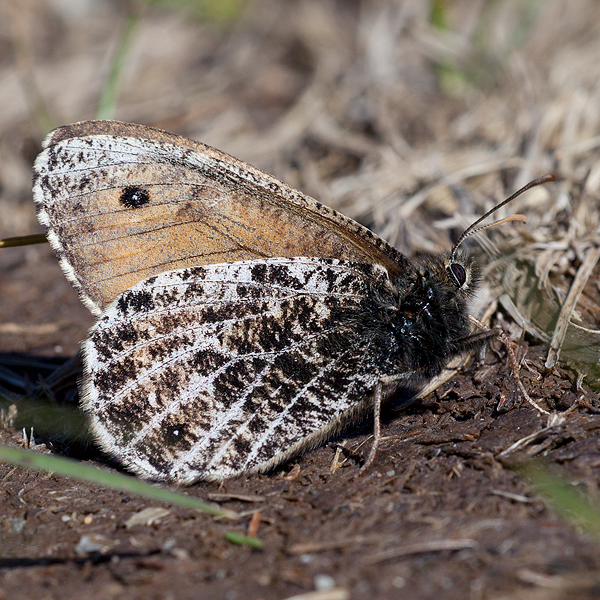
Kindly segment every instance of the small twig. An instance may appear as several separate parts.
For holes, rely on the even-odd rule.
[[[526,446],[538,437],[552,428],[552,426],[548,426],[550,427],[545,427],[516,441],[507,448],[499,453],[497,456],[499,458],[503,457],[518,449],[523,446]]]
[[[261,517],[261,511],[254,511],[248,525],[247,532],[247,536],[255,539],[258,535],[258,530],[260,525]]]
[[[550,412],[540,407],[528,394],[522,383],[519,378],[518,385],[520,390],[523,396],[529,404],[539,412],[543,414],[550,415]]]
[[[548,425],[527,436],[519,439],[510,446],[498,454],[497,459],[505,456],[517,449],[523,446],[529,445],[533,441],[541,435],[559,425],[561,425],[577,403],[576,403],[566,411],[560,415],[554,414],[549,415],[548,421]]]
[[[539,412],[550,416],[550,412],[542,408],[530,397],[521,380],[519,374],[520,366],[515,349],[518,344],[501,328],[495,329],[491,329],[474,317],[470,316],[470,320],[486,331],[496,336],[499,341],[503,344],[506,350],[510,370],[513,378],[520,392],[525,400],[534,408]],[[497,409],[501,409],[505,401],[504,397],[498,404]]]
[[[460,539],[456,540],[441,540],[408,545],[398,548],[392,549],[378,553],[366,558],[362,563],[366,565],[373,565],[387,560],[406,556],[433,552],[456,551],[475,548],[479,545],[475,540],[469,539]]]
[[[293,480],[297,478],[300,474],[301,470],[300,466],[297,464],[295,465],[294,465],[290,472],[286,474],[283,478],[287,480]]]
[[[345,446],[345,442],[337,445],[334,456],[330,465],[330,473],[333,474],[342,466],[346,459],[340,461],[340,457],[341,457]]]
[[[215,502],[238,501],[246,502],[250,503],[259,502],[265,502],[265,496],[249,495],[233,493],[207,493],[207,499]]]
[[[294,555],[317,553],[326,551],[342,549],[365,545],[378,545],[396,542],[397,538],[393,536],[365,536],[359,535],[354,537],[335,540],[331,540],[316,542],[310,542],[294,544],[285,551],[289,554]]]
[[[512,500],[516,502],[527,503],[532,503],[536,500],[525,496],[504,491],[500,490],[490,490],[490,494],[506,498]]]
[[[374,437],[371,433],[366,439],[361,442],[354,448],[350,448],[344,447],[343,452],[347,453],[349,457],[350,457],[356,460],[360,460],[360,456],[358,452],[361,448],[371,440]]]
[[[333,587],[335,588],[318,590],[287,597],[285,600],[350,600],[350,593],[347,588],[339,587]]]
[[[35,324],[20,324],[12,322],[0,323],[0,333],[10,335],[31,335],[38,336],[52,334],[64,328],[67,324],[67,322],[63,321],[62,322]]]

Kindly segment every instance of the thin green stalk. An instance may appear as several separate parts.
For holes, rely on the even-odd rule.
[[[135,32],[140,20],[140,11],[134,6],[128,16],[124,27],[120,42],[114,57],[98,107],[97,114],[97,119],[110,119],[114,117],[116,105],[122,79],[123,70],[126,64],[126,60],[132,43]]]
[[[225,532],[224,536],[226,540],[237,545],[245,545],[249,546],[253,548],[262,548],[262,541],[257,538],[246,536],[232,532]]]
[[[8,463],[22,467],[55,474],[130,493],[162,502],[174,504],[187,508],[194,509],[209,515],[235,520],[240,517],[236,513],[222,508],[216,505],[182,494],[170,491],[141,481],[133,477],[102,470],[68,458],[34,453],[23,449],[0,446],[0,462]]]
[[[48,242],[45,234],[31,234],[29,235],[12,237],[3,239],[0,239],[0,248],[5,247],[10,247],[30,245],[44,243]]]

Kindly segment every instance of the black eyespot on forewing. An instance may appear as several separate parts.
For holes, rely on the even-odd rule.
[[[461,264],[457,263],[452,263],[449,267],[459,287],[461,287],[465,284],[467,277],[466,270]]]
[[[135,186],[128,186],[123,189],[119,200],[122,205],[129,208],[138,208],[150,202],[150,196],[146,189]]]

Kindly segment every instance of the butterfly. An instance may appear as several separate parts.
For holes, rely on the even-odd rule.
[[[111,121],[89,121],[63,126],[50,133],[34,166],[34,195],[38,217],[68,279],[72,282],[86,306],[99,317],[83,344],[84,374],[79,388],[83,406],[98,446],[143,478],[189,484],[201,479],[218,480],[270,469],[337,434],[401,388],[415,389],[440,372],[449,359],[480,345],[491,333],[474,330],[467,308],[481,276],[476,261],[456,249],[464,238],[477,230],[469,228],[452,251],[414,263],[368,229],[259,170],[209,146],[153,128]]]

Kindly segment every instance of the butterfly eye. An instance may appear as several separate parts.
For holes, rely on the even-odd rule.
[[[449,266],[451,271],[460,288],[465,284],[467,277],[466,270],[461,264],[457,263],[453,263]]]

